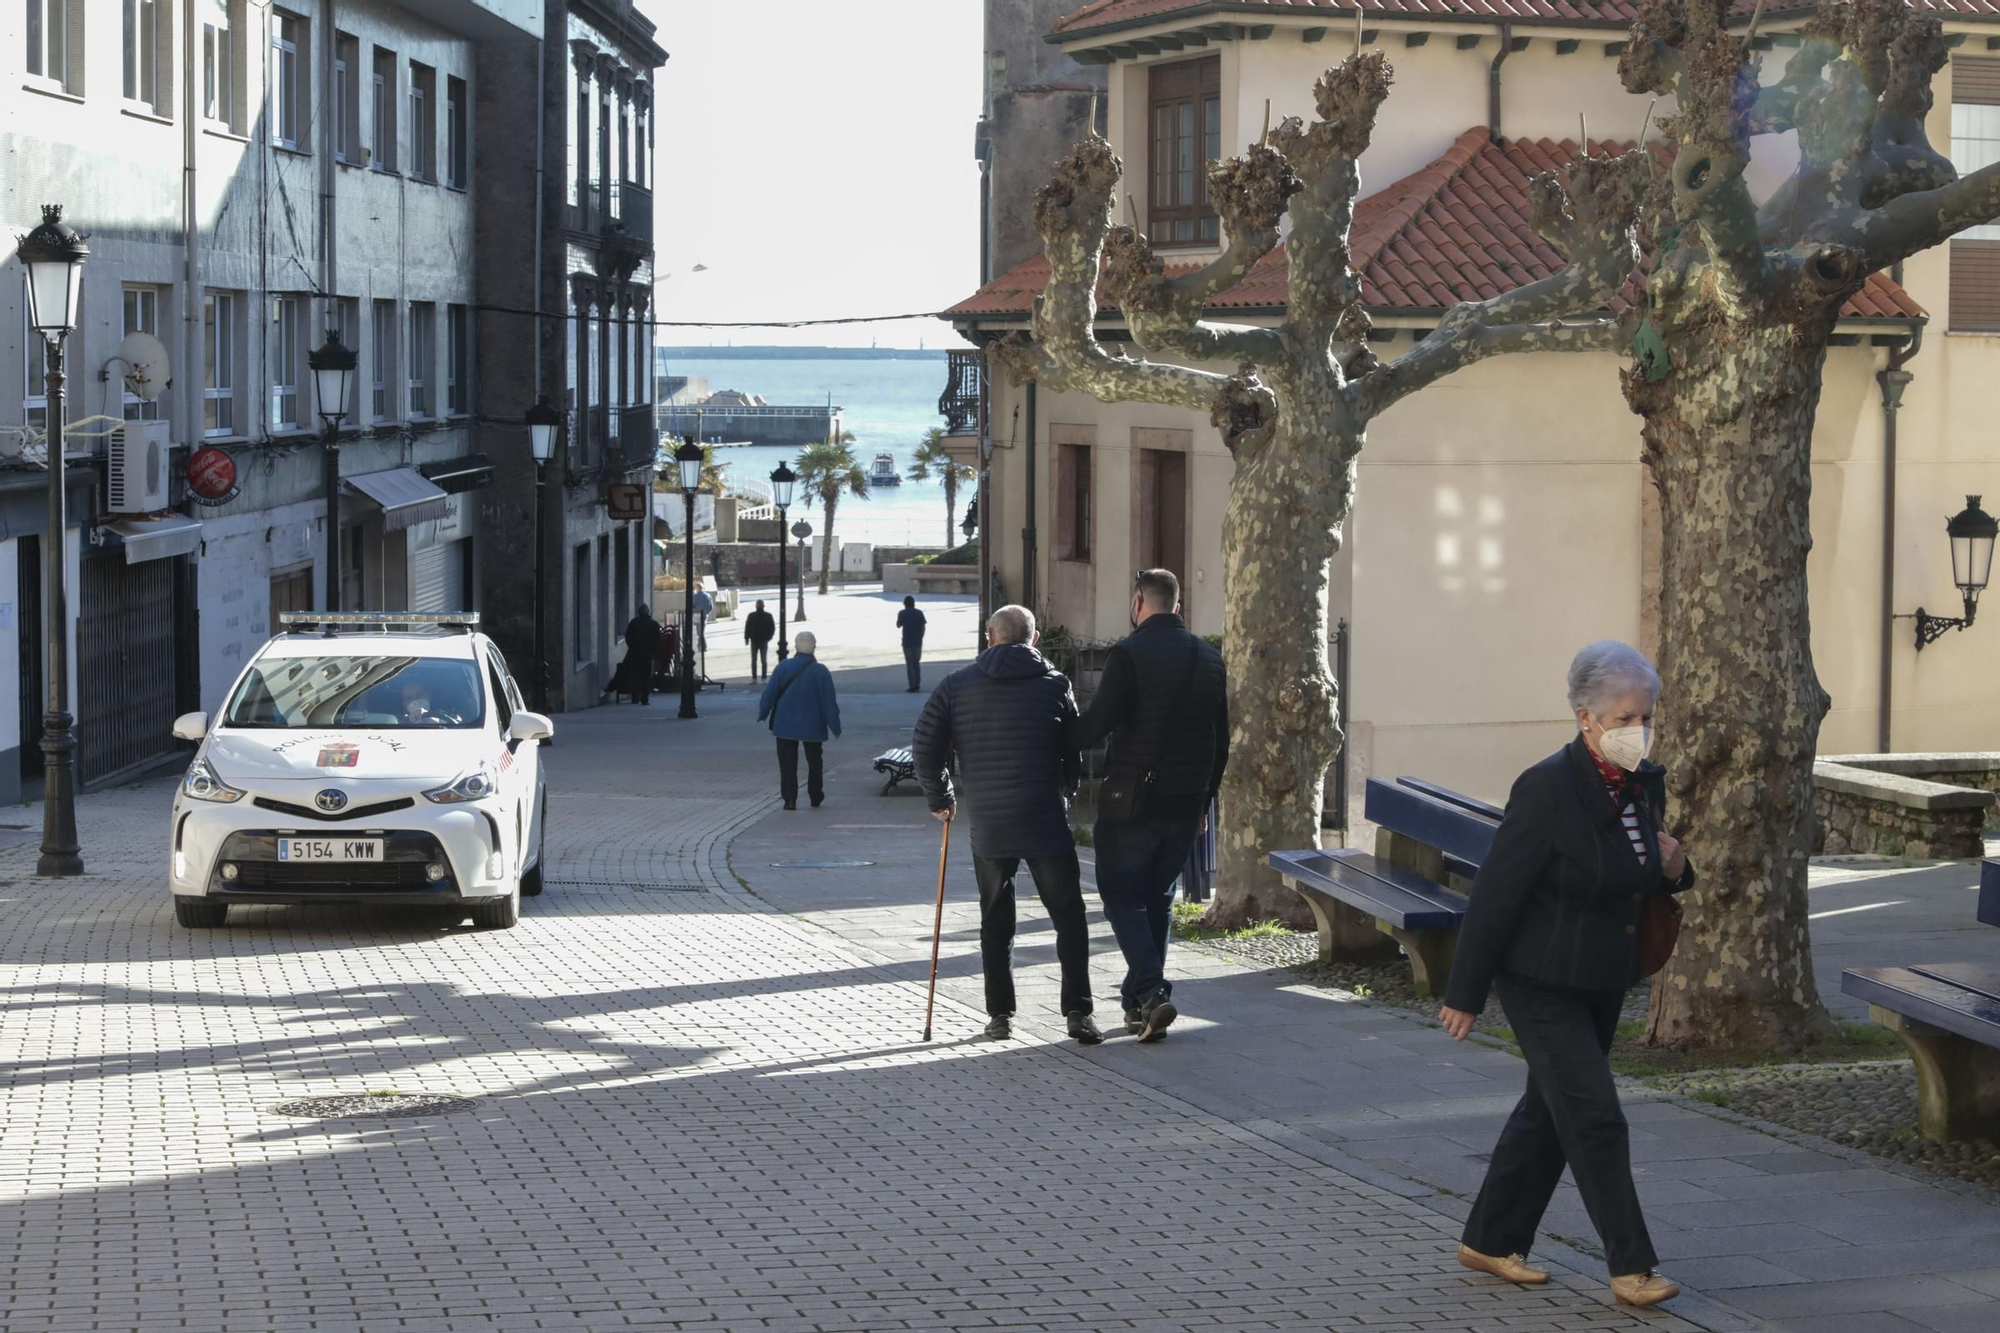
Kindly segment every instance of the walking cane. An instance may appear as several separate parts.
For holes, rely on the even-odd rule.
[[[945,819],[939,866],[937,900],[925,1022],[922,1040],[928,1042],[932,1040],[932,1021],[941,933],[942,914],[944,903],[945,878],[952,819]]]

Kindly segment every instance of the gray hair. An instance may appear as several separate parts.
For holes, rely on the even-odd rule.
[[[805,654],[815,654],[817,643],[815,634],[810,631],[802,631],[797,634],[795,641],[796,651]]]
[[[1571,707],[1584,707],[1595,717],[1619,695],[1640,687],[1648,689],[1656,702],[1661,691],[1661,680],[1652,662],[1643,653],[1621,642],[1605,640],[1588,644],[1577,653],[1568,671],[1568,699]]]
[[[1029,643],[1035,637],[1036,625],[1034,614],[1026,607],[1011,604],[995,610],[986,625],[997,645]]]

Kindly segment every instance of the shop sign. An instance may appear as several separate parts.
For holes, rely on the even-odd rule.
[[[629,483],[615,483],[607,486],[607,500],[608,518],[614,522],[628,522],[642,520],[646,515],[646,488],[643,484]]]
[[[238,496],[236,465],[230,455],[222,449],[211,446],[197,450],[187,461],[187,480],[189,491],[196,503],[208,506],[217,506],[229,503]]]

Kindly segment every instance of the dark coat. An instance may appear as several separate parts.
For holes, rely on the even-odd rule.
[[[649,616],[641,615],[633,618],[625,628],[623,636],[626,648],[623,666],[635,672],[650,670],[658,649],[661,630],[660,624]]]
[[[971,665],[947,675],[927,700],[911,742],[916,774],[933,812],[957,802],[971,824],[972,853],[983,858],[1051,856],[1074,849],[1068,817],[1068,798],[1080,779],[1081,766],[1073,735],[1077,712],[1069,681],[1029,645],[1014,644],[990,648]]]
[[[914,607],[899,609],[896,623],[901,632],[902,647],[907,648],[922,647],[927,621],[923,613]]]
[[[1224,665],[1219,650],[1190,633],[1179,614],[1154,614],[1108,653],[1097,691],[1079,724],[1079,746],[1086,749],[1109,737],[1105,773],[1132,778],[1149,771],[1156,775],[1145,799],[1144,816],[1151,818],[1197,818],[1216,796],[1226,766],[1229,730]]]
[[[1648,859],[1642,866],[1585,742],[1581,738],[1528,769],[1516,780],[1494,841],[1474,880],[1444,999],[1446,1006],[1475,1014],[1482,1009],[1496,972],[1547,985],[1594,991],[1626,991],[1641,978],[1638,921],[1645,896],[1683,891],[1695,882],[1692,864],[1677,882],[1662,876],[1656,812],[1664,807],[1664,768],[1643,763],[1632,782],[1646,797],[1637,806]]]
[[[776,630],[775,620],[768,611],[754,610],[745,618],[744,633],[745,642],[755,645],[767,644],[775,636]]]
[[[821,743],[842,733],[835,686],[830,671],[811,654],[795,653],[772,672],[759,699],[758,721],[771,717],[771,729],[778,738]]]

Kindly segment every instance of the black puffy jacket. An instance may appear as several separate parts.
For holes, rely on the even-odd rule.
[[[1190,633],[1180,615],[1160,613],[1152,615],[1108,653],[1098,689],[1079,725],[1079,746],[1086,749],[1109,737],[1105,774],[1135,778],[1149,771],[1155,775],[1142,814],[1163,819],[1198,819],[1216,795],[1227,763],[1229,731],[1224,664],[1219,651]]]
[[[911,745],[917,777],[934,812],[957,801],[970,825],[973,854],[983,858],[1051,856],[1073,849],[1067,798],[1079,780],[1082,765],[1073,738],[1077,712],[1069,681],[1029,645],[1013,644],[990,648],[972,664],[945,677],[928,699],[916,727]]]

